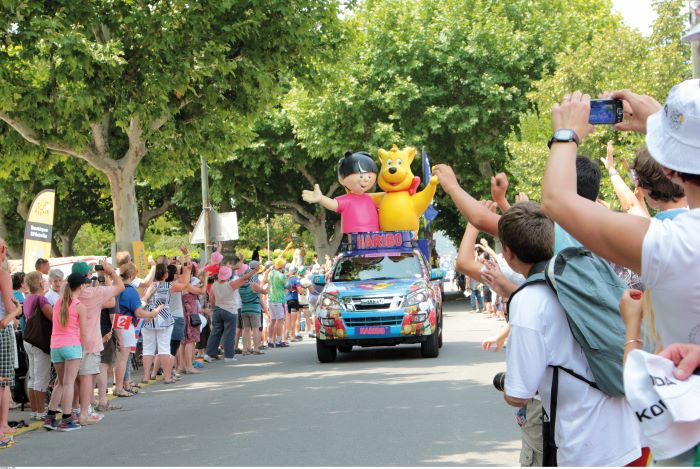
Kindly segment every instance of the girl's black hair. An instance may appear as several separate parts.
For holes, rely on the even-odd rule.
[[[338,165],[338,177],[343,178],[356,173],[364,173],[369,172],[378,173],[378,169],[372,157],[366,152],[357,152],[347,151],[340,159]]]
[[[166,279],[166,282],[173,282],[175,275],[178,271],[178,267],[175,265],[171,264],[167,266],[167,271],[168,275]]]
[[[154,277],[156,281],[163,281],[166,277],[168,273],[167,266],[164,264],[158,263],[160,264],[156,264],[155,277]]]

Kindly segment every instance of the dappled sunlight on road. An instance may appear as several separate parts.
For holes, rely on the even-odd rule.
[[[482,451],[470,451],[466,452],[441,455],[434,458],[427,458],[421,461],[422,463],[435,465],[440,464],[453,464],[463,466],[513,465],[513,452],[521,450],[521,440],[506,441],[487,441],[481,443],[484,448],[488,448],[488,452]],[[440,442],[433,442],[433,444],[440,444]],[[450,443],[445,442],[446,446]]]

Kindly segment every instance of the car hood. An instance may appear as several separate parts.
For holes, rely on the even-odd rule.
[[[333,282],[328,284],[324,290],[325,294],[336,296],[340,298],[362,296],[366,296],[395,295],[399,294],[403,295],[421,288],[427,288],[427,282],[423,279],[390,279],[386,280],[362,280],[343,282]]]

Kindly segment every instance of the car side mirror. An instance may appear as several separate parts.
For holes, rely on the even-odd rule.
[[[321,286],[325,285],[325,276],[323,275],[314,275],[312,278],[312,283],[316,285]]]
[[[446,273],[444,269],[437,268],[435,269],[431,269],[430,275],[430,279],[433,280],[437,280],[442,279],[445,277]]]

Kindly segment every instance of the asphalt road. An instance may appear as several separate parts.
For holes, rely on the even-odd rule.
[[[187,376],[175,385],[153,384],[134,397],[118,399],[125,409],[108,413],[102,423],[69,433],[49,432],[42,429],[17,436],[15,446],[0,453],[0,466],[390,466],[518,465],[520,438],[514,415],[491,384],[493,374],[504,369],[504,354],[480,351],[480,339],[495,332],[503,324],[468,311],[463,297],[446,302],[444,344],[438,359],[422,359],[419,345],[363,349],[340,355],[334,364],[318,364],[313,340],[308,339],[285,350],[267,350],[265,355],[241,358],[235,363],[214,362],[203,375]]]

